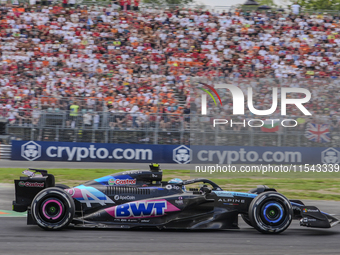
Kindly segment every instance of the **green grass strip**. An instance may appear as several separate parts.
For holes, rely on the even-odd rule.
[[[222,175],[218,176],[212,175],[207,177],[218,184],[225,190],[247,192],[258,185],[266,185],[275,189],[286,196],[291,199],[334,200],[340,201],[340,178],[284,178],[283,176],[279,178],[261,176],[253,176],[249,178],[244,178],[236,177],[232,178],[228,175]],[[70,186],[75,186],[83,183],[83,182],[91,180],[111,174],[128,170],[126,169],[118,169],[114,170],[110,169],[72,169],[63,168],[59,169],[49,169],[48,172],[55,175],[56,183],[61,183]],[[19,179],[21,172],[25,169],[19,168],[0,168],[0,183],[13,183],[14,179]],[[172,179],[172,178],[191,179],[189,170],[163,170],[163,180],[166,181]],[[194,185],[198,188],[198,183]]]

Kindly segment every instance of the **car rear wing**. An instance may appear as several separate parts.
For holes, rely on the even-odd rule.
[[[14,180],[15,188],[15,201],[13,201],[13,211],[19,212],[23,212],[27,210],[36,194],[42,190],[46,188],[55,186],[55,179],[52,174],[48,174],[48,170],[34,169],[30,168],[30,169],[23,171],[22,174],[27,175],[23,177],[21,176],[19,180]]]

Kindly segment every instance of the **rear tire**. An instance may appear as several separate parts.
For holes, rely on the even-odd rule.
[[[66,185],[62,184],[56,184],[55,187],[63,189],[69,189],[70,187]]]
[[[293,210],[290,201],[286,197],[279,193],[270,191],[259,194],[256,198],[254,198],[249,207],[248,213],[250,222],[252,226],[260,232],[263,233],[277,234],[283,232],[288,228],[291,223],[293,214]]]
[[[62,229],[66,227],[70,224],[73,219],[75,211],[75,207],[73,199],[68,193],[61,189],[57,187],[52,187],[43,190],[38,193],[33,200],[31,206],[31,211],[32,217],[38,226],[46,230],[58,230]]]

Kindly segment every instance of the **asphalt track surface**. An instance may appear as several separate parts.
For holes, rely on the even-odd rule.
[[[289,229],[279,235],[264,235],[249,227],[240,219],[240,230],[211,231],[181,231],[137,230],[81,230],[72,228],[54,232],[45,231],[36,226],[26,226],[26,217],[0,217],[0,255],[26,254],[30,255],[49,254],[74,254],[85,255],[108,254],[184,254],[250,254],[254,255],[301,254],[311,255],[316,254],[340,254],[340,225],[330,229],[313,229],[300,227],[298,222],[293,222]],[[0,184],[0,210],[11,210],[11,202],[14,198],[13,186],[8,184]],[[331,213],[340,214],[340,202],[307,201],[306,205],[315,205],[324,211]]]
[[[340,224],[331,229],[315,229],[300,227],[298,222],[294,221],[287,231],[279,235],[264,235],[251,228],[240,219],[240,230],[210,231],[181,231],[137,230],[78,230],[71,228],[55,232],[45,231],[36,226],[26,226],[26,217],[0,217],[0,255],[26,254],[30,255],[49,254],[74,254],[85,255],[108,254],[178,254],[182,255],[191,254],[241,254],[262,255],[293,254],[324,255],[329,254],[340,255]],[[140,164],[103,164],[56,162],[46,162],[8,161],[0,160],[0,167],[31,168],[108,168],[117,169],[135,169],[142,168]],[[0,210],[11,210],[11,203],[14,198],[14,189],[12,184],[0,184]],[[340,202],[322,201],[305,201],[306,205],[314,205],[328,213],[340,215]],[[189,169],[182,166],[190,167],[190,165],[179,165],[163,164],[162,169]]]

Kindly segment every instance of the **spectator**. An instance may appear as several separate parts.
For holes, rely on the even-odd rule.
[[[301,7],[296,1],[291,7],[292,9],[293,14],[298,15],[299,15],[299,14]]]
[[[191,108],[183,110],[194,114],[200,111],[195,105],[200,105],[199,94],[193,89],[197,84],[191,81],[205,79],[213,85],[215,80],[230,83],[236,83],[245,92],[251,82],[258,99],[258,107],[269,110],[271,103],[271,90],[267,88],[274,82],[280,82],[280,86],[307,87],[313,94],[313,101],[308,104],[309,109],[323,115],[331,116],[339,114],[340,108],[338,91],[340,66],[340,27],[335,16],[328,14],[305,14],[297,16],[291,13],[231,12],[226,13],[204,12],[196,10],[160,10],[144,9],[139,12],[129,10],[119,11],[112,6],[102,7],[76,7],[68,11],[65,0],[62,6],[58,5],[48,8],[19,7],[10,5],[3,6],[1,15],[0,32],[2,42],[0,68],[0,103],[5,105],[7,109],[20,109],[22,102],[25,109],[37,109],[45,111],[52,108],[56,111],[67,111],[69,102],[78,100],[77,114],[80,109],[99,111],[112,110],[111,127],[123,128],[129,125],[136,128],[144,117],[155,127],[159,123],[161,128],[166,130],[180,120],[173,115],[179,111],[180,104],[178,98],[185,104],[191,104]],[[229,94],[221,92],[221,96],[224,103],[220,113],[226,116],[232,113],[231,99]],[[298,115],[294,107],[289,106],[288,113]],[[131,2],[123,0],[120,5],[131,5]],[[75,116],[69,116],[67,127]],[[332,103],[328,108],[325,104],[326,99]],[[189,123],[189,117],[184,117],[184,123]],[[331,117],[327,117],[323,122],[330,122]],[[139,110],[132,113],[135,104]],[[134,6],[138,5],[140,1],[134,1]],[[129,112],[134,115],[125,115]],[[165,115],[156,117],[161,113]]]
[[[112,10],[116,10],[120,8],[119,3],[118,5],[118,0],[112,0],[112,5],[110,6],[114,9]]]
[[[10,125],[14,125],[16,121],[17,115],[17,113],[12,109],[10,109],[7,115],[8,119]]]
[[[83,116],[83,122],[85,126],[85,128],[91,128],[92,126],[92,115],[88,112],[86,112]]]
[[[133,10],[136,11],[140,10],[139,9],[139,6],[140,0],[134,0],[134,6]]]
[[[186,105],[185,109],[183,110],[184,122],[184,127],[186,130],[189,126],[190,128],[190,105]]]
[[[127,7],[127,0],[119,0],[120,2],[120,6],[122,11],[126,11],[127,9],[126,5]]]
[[[142,127],[146,127],[144,126],[146,125],[148,120],[148,116],[146,110],[142,109],[139,113],[137,119],[138,117],[137,122],[138,126]]]
[[[74,7],[76,3],[76,0],[68,0],[68,4],[72,7]]]
[[[139,108],[136,103],[134,104],[133,105],[130,111],[129,112],[131,115],[133,119],[132,122],[132,127],[136,127],[138,128],[139,126],[136,121],[138,116]]]
[[[126,117],[124,112],[121,107],[118,111],[118,112],[116,116],[117,125],[118,129],[122,129],[124,124],[126,120]]]
[[[35,107],[33,110],[32,115],[32,126],[35,127],[37,126],[40,120],[41,113],[39,109],[37,108],[39,107]]]
[[[131,10],[131,0],[125,0],[126,10]],[[124,10],[125,10],[125,9],[124,8]]]
[[[97,111],[94,115],[93,120],[94,125],[94,129],[98,129],[99,127],[100,120],[100,116]]]
[[[339,120],[338,120],[336,115],[333,115],[331,121],[331,130],[336,132],[339,131]]]
[[[112,109],[109,113],[109,125],[110,129],[114,129],[117,125],[117,121],[116,117],[117,111],[114,109]]]
[[[67,126],[73,128],[71,129],[75,128],[75,125],[77,120],[79,109],[80,108],[77,102],[75,102],[70,106],[69,121],[67,122]],[[71,122],[71,126],[70,124]]]

